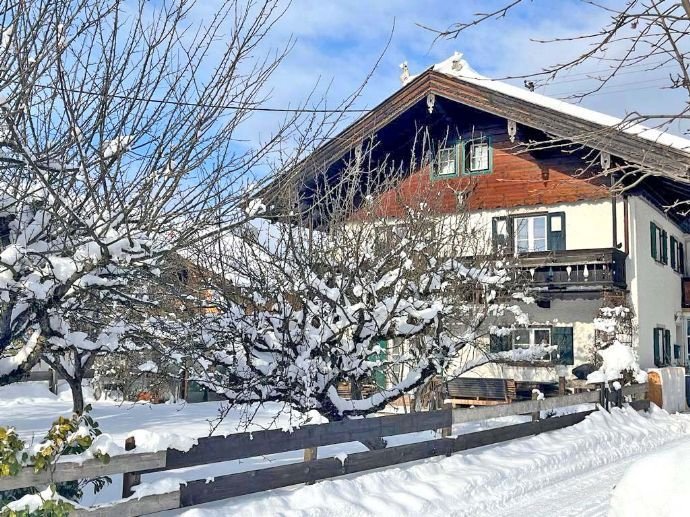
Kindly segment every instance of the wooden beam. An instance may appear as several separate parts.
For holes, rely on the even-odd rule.
[[[342,462],[336,458],[327,458],[315,460],[306,465],[302,463],[289,464],[271,468],[216,477],[213,481],[208,483],[204,480],[192,481],[181,487],[181,506],[185,507],[237,496],[340,476],[442,455],[528,436],[569,426],[582,421],[592,410],[569,415],[471,433],[452,438],[445,438],[366,452],[350,454]]]
[[[51,483],[84,479],[123,473],[124,472],[164,468],[166,464],[166,450],[152,453],[125,454],[111,457],[110,461],[106,464],[96,459],[90,459],[83,462],[59,462],[54,465],[54,470],[35,473],[33,467],[25,467],[15,476],[0,477],[0,491],[15,489],[19,488],[46,485]]]
[[[539,411],[545,411],[565,407],[588,403],[595,403],[599,402],[600,395],[598,391],[593,391],[559,397],[547,398],[540,400],[531,400],[515,402],[507,404],[485,407],[453,410],[453,424],[465,423],[516,415],[533,413]]]
[[[241,433],[199,439],[198,443],[187,452],[169,450],[167,455],[166,470],[170,469],[258,456],[295,450],[356,441],[362,442],[383,437],[448,427],[451,423],[451,410],[442,410],[362,419],[346,420],[317,425],[306,425],[289,432],[275,430]]]
[[[146,514],[158,512],[180,508],[180,491],[175,491],[170,493],[150,495],[139,498],[134,498],[108,504],[101,505],[91,508],[76,509],[70,512],[70,517],[134,517]]]

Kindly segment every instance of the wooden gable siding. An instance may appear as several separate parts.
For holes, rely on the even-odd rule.
[[[424,202],[436,213],[453,213],[458,211],[458,196],[465,191],[469,210],[505,208],[524,206],[552,205],[605,198],[609,196],[608,189],[578,177],[578,168],[574,160],[554,158],[538,160],[528,154],[515,154],[514,145],[503,135],[493,134],[493,173],[468,177],[462,176],[448,179],[432,180],[428,166],[418,170],[400,182],[396,187],[381,195],[377,201],[377,215],[384,217],[400,217],[405,207],[417,206]]]

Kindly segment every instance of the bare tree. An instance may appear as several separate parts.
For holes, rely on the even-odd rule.
[[[324,118],[288,112],[267,139],[254,145],[238,141],[240,127],[265,102],[267,81],[285,55],[287,48],[268,49],[268,34],[283,12],[277,0],[227,1],[198,19],[200,7],[194,0],[156,2],[108,0],[31,0],[4,2],[0,10],[0,128],[0,383],[8,382],[32,368],[41,357],[60,372],[72,386],[75,411],[82,411],[81,379],[98,353],[116,350],[144,332],[149,312],[160,312],[160,301],[149,286],[156,282],[162,261],[205,236],[224,231],[251,218],[243,208],[248,181],[261,182],[253,172],[275,152],[282,158],[288,138],[297,151],[304,149]],[[295,131],[300,121],[307,123]]]
[[[201,247],[196,260],[225,280],[208,287],[213,290],[212,308],[197,318],[202,338],[189,357],[196,379],[236,404],[278,400],[302,411],[316,410],[334,420],[374,412],[424,383],[429,378],[451,370],[460,372],[491,359],[488,349],[489,324],[508,312],[522,313],[513,296],[517,289],[502,251],[494,248],[488,231],[463,207],[452,217],[441,217],[435,210],[433,195],[423,192],[409,198],[397,190],[401,171],[379,166],[371,169],[365,153],[358,153],[336,182],[314,181],[309,203],[294,191],[279,203],[283,210],[223,236],[222,240]],[[481,351],[465,364],[458,364],[469,347]],[[393,217],[381,208],[388,202],[397,214]]]

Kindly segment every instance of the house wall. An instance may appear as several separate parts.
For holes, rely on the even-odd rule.
[[[674,271],[669,264],[660,264],[651,257],[650,221],[665,230],[669,237],[673,236],[680,242],[685,242],[684,234],[666,215],[640,196],[629,197],[630,215],[631,251],[626,272],[632,303],[637,319],[639,340],[638,347],[639,361],[642,368],[654,367],[653,331],[654,327],[662,327],[670,330],[672,344],[681,344],[681,363],[685,363],[684,329],[683,320],[676,324],[676,315],[681,315],[681,274]]]
[[[404,213],[404,208],[423,202],[431,205],[436,212],[449,214],[456,213],[461,205],[458,201],[458,194],[466,193],[469,210],[551,205],[609,198],[607,187],[587,180],[582,168],[586,164],[579,157],[558,152],[556,156],[537,155],[530,153],[517,153],[516,144],[509,141],[504,126],[477,128],[476,132],[491,137],[493,150],[493,170],[489,175],[461,176],[444,179],[432,179],[428,167],[421,168],[404,179],[393,189],[381,195],[377,201],[379,217],[398,217]]]
[[[573,326],[574,362],[577,365],[592,361],[592,347],[594,343],[595,331],[592,320],[598,315],[598,311],[602,304],[602,300],[553,300],[549,309],[541,308],[533,304],[522,307],[529,315],[531,323],[537,325],[560,326]],[[558,371],[556,365],[540,365],[520,366],[507,363],[490,363],[474,368],[463,375],[469,377],[508,378],[520,381],[529,381],[550,382],[558,380]],[[471,355],[462,358],[458,366],[472,359]],[[573,377],[571,371],[574,365],[568,365],[567,370],[567,377]]]
[[[487,209],[472,212],[470,220],[472,225],[486,232],[486,238],[490,241],[492,237],[492,218],[539,212],[564,212],[566,229],[566,249],[571,250],[613,247],[613,224],[612,203],[611,198],[547,205],[524,206],[507,208]],[[624,234],[623,201],[619,200],[616,204],[617,208],[617,238],[619,245],[624,243]]]

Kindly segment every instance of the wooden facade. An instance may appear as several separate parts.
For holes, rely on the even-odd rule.
[[[498,133],[495,128],[492,135],[493,155],[493,170],[488,174],[473,176],[459,176],[446,179],[432,179],[429,167],[423,167],[401,181],[397,187],[381,195],[376,203],[378,215],[385,217],[400,217],[405,207],[415,206],[422,202],[427,204],[437,213],[449,214],[457,213],[461,204],[471,210],[510,208],[524,206],[544,206],[607,198],[610,196],[608,188],[579,177],[583,165],[571,158],[552,156],[546,158],[536,157],[530,153],[515,154],[515,145],[510,142],[506,134]]]

